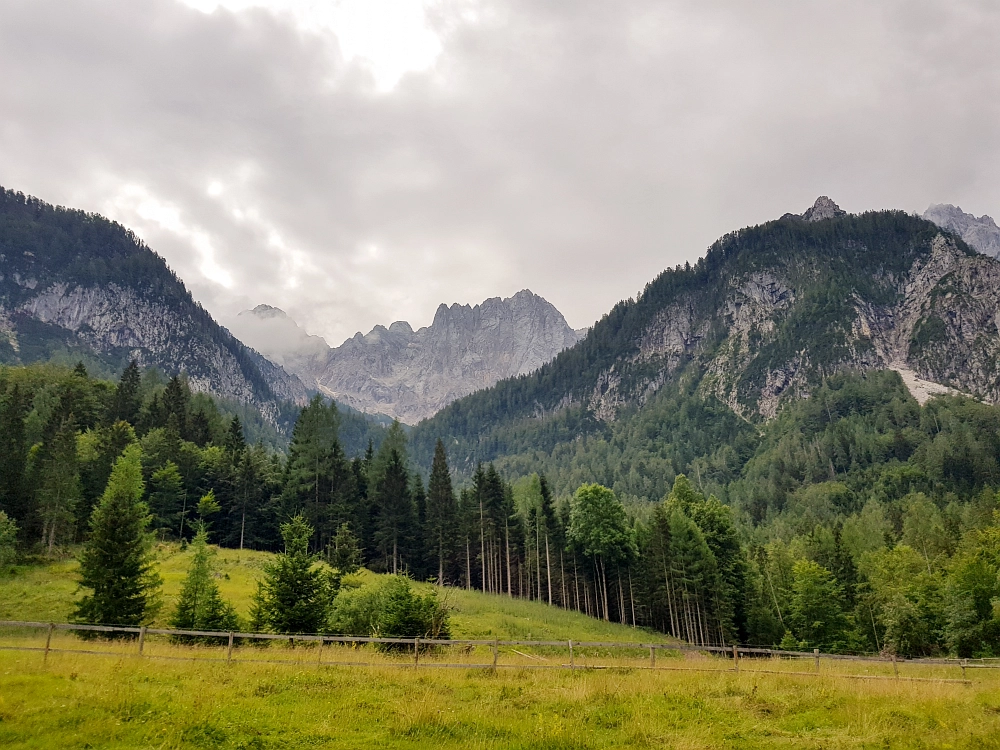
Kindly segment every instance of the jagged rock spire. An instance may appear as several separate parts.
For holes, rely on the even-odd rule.
[[[833,200],[826,196],[820,196],[816,200],[812,207],[803,213],[802,218],[806,221],[814,222],[846,215],[846,212],[841,209]]]

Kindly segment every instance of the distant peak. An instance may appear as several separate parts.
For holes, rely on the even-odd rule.
[[[288,317],[286,313],[279,308],[264,304],[259,304],[251,310],[245,310],[239,313],[239,316],[250,315],[260,318],[284,318]]]
[[[812,207],[807,210],[802,214],[802,218],[806,221],[813,222],[834,218],[846,215],[846,212],[839,207],[833,200],[826,196],[821,196],[817,198]]]
[[[413,332],[412,328],[408,322],[404,321],[396,321],[391,324],[388,329],[390,332],[405,333],[411,333]]]

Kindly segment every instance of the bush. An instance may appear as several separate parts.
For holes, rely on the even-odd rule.
[[[403,638],[423,637],[437,639],[446,639],[450,637],[448,609],[438,598],[433,590],[422,596],[414,591],[409,580],[402,576],[389,576],[374,584],[365,585],[357,589],[341,591],[335,602],[330,630],[339,634],[366,637]]]
[[[17,527],[13,520],[9,518],[5,512],[0,511],[0,573],[15,561],[16,557],[16,545]]]

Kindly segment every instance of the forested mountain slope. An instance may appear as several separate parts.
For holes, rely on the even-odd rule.
[[[906,368],[928,381],[946,384],[990,403],[1000,398],[997,363],[1000,346],[997,312],[1000,307],[1000,262],[974,252],[961,240],[922,218],[895,211],[846,215],[826,198],[807,212],[731,233],[716,242],[696,265],[667,270],[648,285],[638,299],[623,301],[594,326],[586,338],[534,374],[501,382],[493,388],[459,400],[413,430],[414,456],[427,463],[435,437],[445,438],[454,463],[466,471],[478,462],[501,458],[543,467],[557,446],[562,450],[583,437],[608,438],[618,422],[641,424],[643,410],[675,398],[675,407],[713,411],[709,431],[736,430],[774,418],[783,402],[811,395],[827,376],[840,372]],[[665,442],[661,423],[648,425],[647,443]]]
[[[155,366],[170,375],[184,371],[192,388],[258,408],[270,422],[277,423],[287,402],[304,403],[308,393],[300,381],[238,341],[200,306],[164,261],[127,229],[97,215],[52,206],[34,198],[0,188],[0,363],[19,364],[53,360],[75,361],[81,359],[108,372],[118,372],[133,358],[143,367]]]

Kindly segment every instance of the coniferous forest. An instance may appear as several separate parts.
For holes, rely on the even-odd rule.
[[[90,622],[142,622],[144,593],[157,585],[148,552],[153,539],[191,544],[196,554],[174,621],[181,627],[231,628],[235,616],[212,583],[209,545],[280,552],[261,585],[249,625],[279,632],[349,631],[364,592],[340,592],[340,578],[361,566],[399,576],[377,595],[404,602],[403,612],[420,614],[423,629],[446,635],[447,620],[434,598],[421,598],[404,585],[406,577],[579,610],[597,618],[654,628],[699,645],[780,645],[787,649],[914,654],[996,655],[1000,648],[1000,409],[961,397],[939,397],[920,407],[893,372],[830,376],[809,398],[792,403],[763,426],[742,422],[682,383],[665,389],[655,402],[610,436],[575,441],[527,464],[500,460],[460,473],[449,468],[447,446],[438,439],[428,466],[412,459],[404,427],[363,428],[333,403],[316,396],[298,415],[287,454],[248,441],[239,415],[225,414],[209,396],[191,391],[185,379],[140,372],[133,362],[115,383],[90,377],[86,370],[41,365],[0,369],[0,566],[80,548],[83,596],[77,616]],[[106,609],[108,549],[135,584],[124,609]],[[396,612],[381,599],[374,608]]]

